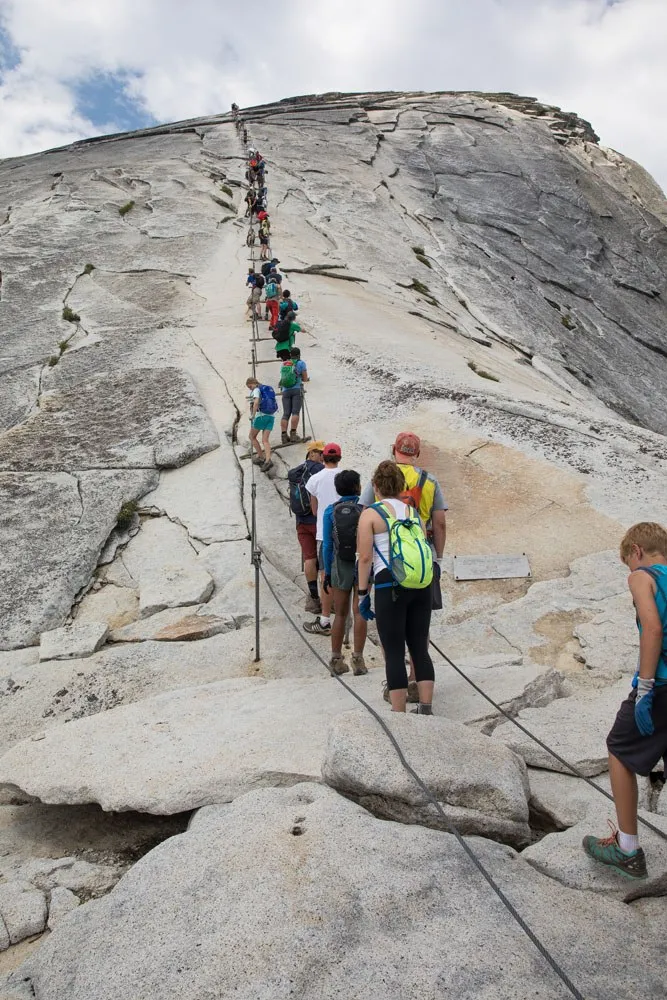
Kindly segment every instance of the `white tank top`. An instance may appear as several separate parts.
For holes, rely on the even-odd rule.
[[[381,571],[386,570],[389,562],[389,534],[387,530],[379,533],[374,534],[373,561],[373,567],[374,575],[377,576]],[[399,519],[407,518],[410,514],[408,513],[414,509],[399,499],[383,500],[382,503],[395,511],[395,516]],[[381,555],[386,560],[386,564],[381,557]]]

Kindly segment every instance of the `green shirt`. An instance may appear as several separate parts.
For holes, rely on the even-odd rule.
[[[276,344],[276,352],[283,350],[291,350],[295,343],[295,337],[296,333],[301,331],[300,325],[294,320],[290,325],[289,340],[281,342]]]

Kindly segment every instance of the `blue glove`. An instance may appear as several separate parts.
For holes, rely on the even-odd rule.
[[[371,621],[375,619],[375,614],[371,608],[371,603],[370,594],[367,594],[362,597],[359,603],[359,611],[363,619],[367,621]]]
[[[648,681],[639,677],[637,685],[637,696],[634,709],[635,723],[642,736],[651,736],[654,732],[654,725],[652,715],[654,696],[654,680]]]

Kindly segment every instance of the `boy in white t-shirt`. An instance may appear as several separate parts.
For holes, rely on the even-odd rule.
[[[324,464],[324,469],[312,476],[305,486],[311,496],[311,509],[317,518],[316,534],[320,592],[322,612],[314,621],[304,623],[304,630],[312,634],[330,636],[331,632],[331,612],[332,598],[331,593],[325,592],[323,587],[324,571],[322,556],[323,526],[325,509],[340,499],[334,484],[342,454],[340,446],[335,443],[328,443],[324,448],[322,460]]]

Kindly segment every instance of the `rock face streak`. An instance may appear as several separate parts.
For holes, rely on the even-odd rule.
[[[523,1000],[569,995],[484,883],[397,759],[380,727],[311,657],[262,586],[262,660],[255,664],[246,391],[251,335],[242,315],[248,252],[243,214],[244,148],[228,115],[119,135],[0,163],[0,999],[118,1000],[122,997],[328,997]],[[605,736],[636,660],[636,635],[617,543],[625,526],[641,519],[667,521],[667,307],[667,202],[640,166],[600,146],[591,126],[576,116],[512,94],[378,94],[301,97],[244,111],[250,140],[266,157],[273,249],[300,310],[299,346],[310,371],[307,432],[342,444],[344,465],[367,478],[401,429],[422,436],[422,464],[438,475],[449,503],[447,554],[527,553],[531,580],[456,582],[447,560],[443,577],[444,610],[433,617],[431,636],[492,699],[607,789]],[[625,886],[580,851],[583,833],[605,833],[610,803],[534,744],[436,656],[435,720],[408,715],[389,722],[407,757],[500,885],[587,998],[661,998],[667,973],[661,932],[651,924],[662,899],[622,903]],[[257,520],[264,570],[301,627],[305,586],[287,498],[286,471],[304,457],[297,446],[276,452],[272,479],[257,473]],[[349,677],[354,689],[384,715],[382,653],[371,628],[365,677]],[[667,795],[656,776],[639,788],[641,813],[667,834]],[[643,837],[652,879],[667,865],[666,841],[654,833]],[[259,378],[277,385],[273,341],[258,344]],[[48,927],[53,932],[15,973],[27,941]]]

